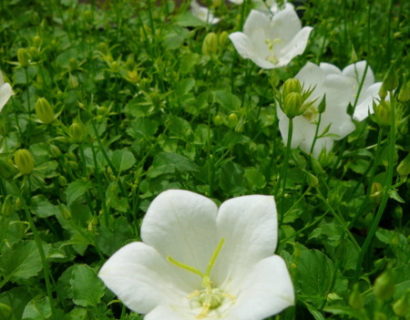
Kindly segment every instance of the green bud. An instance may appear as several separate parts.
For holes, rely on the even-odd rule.
[[[60,156],[62,155],[60,154],[62,154],[60,149],[55,145],[51,144],[50,147],[50,152],[52,156],[56,158]]]
[[[398,87],[399,82],[397,74],[391,67],[390,69],[386,75],[385,76],[382,86],[387,91],[392,91]]]
[[[0,158],[0,176],[6,179],[9,179],[14,176],[17,172],[16,168],[11,164],[8,160]]]
[[[69,77],[68,81],[69,87],[70,89],[74,89],[78,87],[79,85],[79,83],[77,77],[71,74],[69,74]]]
[[[39,47],[41,44],[42,40],[40,36],[38,35],[37,35],[32,38],[33,44],[37,47]]]
[[[218,114],[213,117],[213,121],[216,126],[219,126],[223,124],[224,123],[224,119],[223,115],[219,114]]]
[[[67,180],[64,176],[60,175],[58,177],[58,182],[60,186],[66,186],[67,184]]]
[[[282,93],[284,98],[286,98],[287,95],[293,92],[302,94],[302,86],[299,80],[295,78],[291,78],[287,80],[286,80],[282,87]]]
[[[318,111],[319,113],[323,113],[326,109],[326,95],[324,95],[318,107]]]
[[[227,123],[228,127],[232,128],[236,127],[236,126],[238,122],[238,118],[236,114],[235,113],[231,113],[227,118]]]
[[[388,320],[387,316],[384,313],[376,311],[374,314],[373,320]]]
[[[374,104],[374,114],[373,118],[376,123],[380,126],[389,126],[391,125],[393,121],[392,114],[391,105],[390,101],[383,100],[378,103],[379,104]]]
[[[410,80],[403,84],[403,85],[400,90],[398,96],[398,100],[401,102],[405,102],[410,101]]]
[[[15,152],[14,157],[14,161],[17,168],[22,175],[26,175],[30,174],[33,170],[34,168],[34,161],[32,155],[30,151],[26,149],[20,149]]]
[[[287,116],[291,119],[297,116],[302,114],[305,110],[302,108],[303,104],[303,99],[301,93],[295,92],[291,92],[284,96],[284,100],[283,107],[282,109]]]
[[[318,178],[314,175],[309,172],[306,172],[307,180],[308,184],[310,187],[314,187],[318,186],[319,182]]]
[[[400,317],[404,317],[410,314],[410,293],[408,290],[405,295],[400,298],[396,301],[394,302],[393,306],[393,310],[396,315]]]
[[[216,34],[217,33],[211,32],[207,34],[203,42],[202,47],[202,53],[207,56],[213,56],[217,54],[218,52],[218,38]]]
[[[1,206],[1,214],[5,216],[10,216],[16,209],[16,204],[15,200],[11,195],[7,195],[4,200],[2,205]]]
[[[69,66],[71,70],[74,70],[78,68],[79,66],[77,59],[73,58],[70,58],[68,62],[69,62]]]
[[[364,304],[364,300],[359,289],[359,284],[357,283],[353,286],[353,290],[351,293],[349,297],[349,305],[354,309],[359,310],[363,308]]]
[[[212,0],[212,7],[215,8],[219,7],[223,4],[223,0]]]
[[[410,152],[399,164],[397,167],[397,173],[401,176],[406,176],[410,174]]]
[[[381,100],[385,100],[387,96],[387,91],[383,85],[382,85],[379,90],[378,94]]]
[[[30,56],[28,50],[24,48],[19,48],[17,51],[17,55],[18,63],[19,63],[21,67],[26,67],[29,65],[30,61]]]
[[[375,203],[379,203],[381,199],[382,195],[383,187],[379,182],[373,182],[370,189],[370,197]]]
[[[386,271],[376,278],[373,289],[374,295],[380,300],[386,300],[390,299],[393,295],[394,293],[394,284],[391,278],[390,272]]]
[[[35,111],[38,118],[42,123],[47,124],[52,123],[55,119],[55,115],[52,107],[48,101],[44,98],[39,98],[36,103],[35,106]]]
[[[69,127],[68,131],[71,138],[74,143],[80,143],[85,140],[83,139],[86,137],[87,131],[85,126],[80,122],[75,121],[75,122],[71,123],[73,124]]]
[[[227,31],[223,31],[218,35],[218,39],[219,49],[223,49],[227,45],[229,37],[229,35]]]

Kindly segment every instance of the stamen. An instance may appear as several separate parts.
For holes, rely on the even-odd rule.
[[[223,246],[225,241],[222,237],[212,255],[207,267],[205,275],[209,276],[221,250]]]
[[[168,261],[176,266],[193,273],[199,275],[202,279],[205,275],[202,272],[197,269],[193,267],[178,261],[170,256],[168,256],[167,258],[167,262]]]

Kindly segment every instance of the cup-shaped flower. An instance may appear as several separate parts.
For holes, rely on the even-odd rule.
[[[311,91],[308,101],[311,105],[303,114],[294,118],[292,141],[292,148],[299,147],[309,154],[314,143],[313,156],[317,157],[323,149],[330,150],[333,145],[333,141],[341,139],[353,131],[355,127],[350,116],[347,112],[347,106],[356,104],[353,118],[360,121],[367,117],[368,113],[373,113],[373,101],[378,95],[381,83],[374,83],[374,76],[372,71],[365,61],[361,61],[346,67],[343,71],[331,64],[325,63],[318,65],[308,62],[295,77],[301,82],[304,89]],[[277,110],[280,132],[286,144],[289,125],[289,119],[278,106]],[[325,111],[320,114],[318,108],[322,101],[326,102]]]
[[[12,88],[11,87],[9,83],[5,83],[1,71],[0,72],[0,112],[13,94]]]
[[[189,191],[179,190],[168,190],[157,196],[149,207],[141,227],[141,236],[144,242],[133,242],[119,249],[101,268],[99,276],[104,282],[131,310],[145,315],[145,320],[177,320],[214,319],[237,320],[260,320],[277,313],[294,303],[294,291],[288,271],[282,258],[273,254],[277,244],[277,222],[275,202],[273,196],[252,195],[235,198],[225,201],[218,209],[214,202],[203,196]]]
[[[309,36],[313,28],[309,27],[301,28],[301,22],[292,4],[286,3],[283,9],[278,10],[274,13],[267,13],[256,10],[251,11],[245,22],[243,32],[237,32],[230,34],[230,38],[238,53],[244,58],[251,60],[260,67],[266,69],[271,69],[286,66],[294,57],[303,53],[306,47]]]
[[[190,7],[192,15],[193,15],[202,21],[209,24],[217,24],[220,20],[219,18],[215,17],[211,11],[206,7],[205,6],[201,6],[196,0],[192,0],[191,2],[191,6]]]

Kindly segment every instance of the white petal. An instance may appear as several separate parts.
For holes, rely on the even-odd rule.
[[[230,311],[230,319],[245,320],[261,320],[278,313],[290,306],[294,305],[294,291],[290,276],[285,263],[281,257],[277,256],[273,256],[265,259],[256,264],[248,275],[239,286],[237,296],[237,301]]]
[[[333,144],[334,143],[332,138],[328,137],[322,137],[318,139],[317,139],[313,150],[312,155],[314,158],[318,158],[320,154],[323,150],[326,150],[328,152],[332,150]],[[311,143],[310,145],[305,147],[309,149],[310,150],[311,148]]]
[[[380,98],[379,97],[379,91],[381,87],[382,83],[378,82],[370,86],[361,94],[357,105],[356,106],[353,116],[354,119],[360,121],[364,120],[368,115],[373,113],[374,112],[373,107],[373,102]]]
[[[280,50],[278,57],[279,61],[278,65],[283,66],[287,65],[294,57],[303,53],[306,47],[310,33],[314,29],[310,27],[305,27],[297,33],[289,43]]]
[[[185,282],[177,278],[177,274],[174,270],[172,265],[161,257],[157,251],[141,242],[135,242],[127,245],[118,250],[103,266],[99,272],[99,276],[108,288],[114,292],[124,303],[128,307],[132,310],[139,313],[147,313],[161,303],[173,303],[192,289],[187,287]]]
[[[299,79],[303,85],[304,90],[311,89],[320,90],[317,95],[312,96],[312,99],[318,98],[322,96],[324,92],[321,88],[323,87],[323,83],[325,79],[325,73],[320,67],[313,63],[307,62],[303,68],[299,71],[295,78]]]
[[[319,66],[320,68],[326,75],[335,74],[339,75],[343,73],[342,72],[339,68],[332,64],[328,63],[321,62]]]
[[[335,108],[339,108],[340,106],[346,111],[348,104],[354,102],[355,94],[355,88],[354,80],[351,78],[343,75],[331,74],[327,75],[323,84],[324,93],[326,94],[326,112],[330,111]]]
[[[163,192],[154,199],[148,209],[141,227],[141,237],[145,243],[155,248],[165,257],[170,256],[178,261],[196,268],[204,273],[208,262],[218,242],[216,227],[216,223],[217,207],[213,201],[201,195],[189,191],[181,190],[169,190]],[[187,271],[183,271],[189,274],[191,274]]]
[[[0,86],[0,111],[2,110],[4,106],[13,94],[12,88],[11,87],[9,83],[5,83],[1,85]]]
[[[285,45],[289,43],[296,35],[301,29],[301,23],[299,18],[292,4],[287,3],[284,9],[277,12],[273,17],[270,30],[270,38],[273,39],[278,38],[282,40]]]
[[[228,0],[232,3],[237,4],[242,4],[243,2],[243,0]]]
[[[217,262],[215,274],[217,282],[222,281],[229,281],[234,278],[243,277],[243,274],[248,272],[249,267],[264,258],[272,255],[276,247],[277,241],[277,215],[275,202],[273,196],[253,195],[234,198],[226,201],[220,207],[217,218],[218,235],[219,239],[224,238],[225,242]]]
[[[207,23],[212,24],[217,24],[220,20],[220,19],[214,16],[210,10],[206,7],[200,5],[196,0],[192,0],[191,3],[191,13],[199,19]]]
[[[374,75],[372,70],[369,65],[366,70],[367,61],[360,61],[359,62],[352,64],[348,66],[343,70],[343,74],[356,80],[358,86],[361,82],[364,76],[363,90],[364,90],[368,87],[374,83]]]
[[[178,305],[176,306],[170,306],[160,305],[153,310],[144,317],[144,320],[196,320],[197,318],[186,308]]]
[[[260,29],[265,30],[269,30],[271,27],[269,18],[267,14],[261,12],[256,10],[252,10],[248,16],[245,22],[244,27],[244,32],[249,38],[256,30]]]

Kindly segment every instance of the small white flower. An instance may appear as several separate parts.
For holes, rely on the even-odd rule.
[[[316,140],[313,152],[313,156],[317,157],[323,149],[331,150],[334,140],[340,140],[356,129],[347,111],[349,103],[353,105],[357,98],[357,103],[353,117],[360,121],[366,118],[369,113],[373,113],[372,103],[377,96],[382,83],[374,83],[374,76],[370,67],[367,67],[367,71],[365,77],[366,61],[361,61],[348,66],[342,71],[334,65],[327,63],[321,63],[319,66],[309,62],[303,67],[295,77],[300,80],[305,90],[310,89],[314,89],[308,101],[314,101],[313,105],[302,115],[294,118],[294,129],[292,139],[292,148],[299,147],[309,154],[314,138],[319,116],[317,108],[322,99],[326,94],[326,108],[321,117],[320,126],[318,132],[319,137],[327,127],[328,129],[327,133]],[[277,110],[279,121],[279,126],[282,137],[286,144],[289,124],[289,120],[278,106]],[[360,84],[363,79],[363,84],[358,97],[357,96]]]
[[[133,242],[119,249],[101,268],[99,276],[104,282],[131,310],[145,315],[145,320],[185,320],[208,319],[241,320],[260,320],[275,314],[294,304],[294,291],[288,271],[282,258],[273,254],[277,244],[277,220],[275,203],[273,196],[254,195],[238,197],[224,202],[218,209],[214,202],[204,196],[184,190],[169,190],[162,193],[153,200],[142,223],[141,232],[142,242]]]
[[[0,111],[2,110],[4,106],[13,94],[12,88],[11,87],[9,83],[5,83],[1,71],[0,72]]]
[[[191,3],[191,13],[196,17],[202,21],[211,24],[217,24],[220,20],[219,18],[215,17],[212,13],[207,7],[203,6],[200,5],[196,0],[192,0]]]
[[[286,3],[284,8],[276,12],[271,14],[255,10],[251,11],[244,25],[244,32],[237,32],[230,34],[230,38],[238,53],[244,58],[250,59],[256,64],[262,68],[269,69],[282,67],[288,64],[294,57],[303,53],[306,47],[309,36],[313,28],[305,26],[302,30],[300,20],[296,13],[292,4]]]

